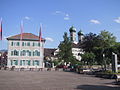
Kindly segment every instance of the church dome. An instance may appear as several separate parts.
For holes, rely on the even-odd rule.
[[[78,33],[78,35],[84,35],[81,29]]]
[[[68,30],[71,32],[76,32],[76,28],[73,27],[73,26]]]

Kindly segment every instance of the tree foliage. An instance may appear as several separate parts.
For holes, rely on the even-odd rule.
[[[70,63],[68,62],[75,63],[75,59],[72,53],[72,45],[70,40],[69,37],[68,38],[66,31],[63,36],[64,41],[61,42],[58,47],[59,48],[59,52],[58,56],[60,60],[64,60],[64,62]]]
[[[97,63],[105,66],[105,68],[107,63],[109,65],[111,61],[111,58],[113,50],[117,49],[115,48],[113,48],[116,42],[116,38],[117,37],[113,36],[113,34],[108,31],[104,30],[100,32],[101,33],[97,35],[97,34],[90,33],[85,35],[84,40],[82,44],[82,47],[84,51],[88,54],[89,53],[94,53],[95,57],[96,55],[95,59],[95,63],[96,61]],[[103,54],[105,54],[105,56],[103,59]]]
[[[83,63],[91,66],[95,63],[94,59],[95,61],[95,54],[91,52],[89,52],[91,53],[87,52],[82,55],[81,54],[82,57],[82,61],[85,62]]]

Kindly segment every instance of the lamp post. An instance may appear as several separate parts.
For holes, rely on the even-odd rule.
[[[1,52],[0,55],[0,65],[1,67],[2,56]]]
[[[105,72],[106,70],[106,63],[105,54],[103,54],[103,56],[104,66]]]

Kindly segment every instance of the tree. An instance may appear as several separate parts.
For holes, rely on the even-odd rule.
[[[95,56],[95,61],[99,64],[104,66],[105,70],[106,69],[106,65],[109,65],[111,63],[112,53],[113,50],[111,48],[115,45],[116,39],[116,38],[117,37],[113,36],[113,34],[108,31],[104,30],[102,31],[101,31],[99,35],[91,33],[85,35],[84,40],[82,44],[82,46],[83,50],[87,53],[91,53],[91,52],[95,54],[96,58]],[[103,56],[104,53],[104,58]]]
[[[84,61],[89,60],[91,61],[87,61],[88,62],[90,62],[87,64],[91,64],[89,65],[96,63],[97,59],[95,62],[96,51],[96,47],[98,47],[101,39],[100,36],[99,36],[96,34],[90,32],[90,33],[85,35],[84,38],[82,45],[82,47],[85,52],[84,56],[83,54],[82,56],[82,60],[84,60]],[[89,59],[92,58],[94,58],[94,62],[93,59]],[[91,54],[93,57],[90,57]],[[85,57],[87,59],[85,60]],[[88,56],[89,56],[89,57],[88,58]]]
[[[113,34],[108,31],[104,30],[100,32],[102,33],[99,34],[99,36],[101,39],[100,38],[99,46],[97,46],[97,52],[99,49],[99,54],[97,58],[100,58],[100,61],[99,61],[101,65],[104,65],[104,69],[106,70],[106,65],[109,65],[111,63],[112,59],[111,60],[112,56],[111,58],[112,54],[112,52],[111,48],[115,45],[116,39],[115,35],[114,37]]]
[[[83,50],[86,52],[93,52],[96,46],[97,47],[98,46],[100,39],[100,37],[99,36],[95,34],[90,32],[90,33],[85,35],[84,38],[82,45]]]
[[[89,65],[90,68],[95,62],[95,54],[91,52],[89,52],[91,53],[87,52],[82,55],[80,56],[82,56],[82,60],[84,63],[85,64]]]
[[[71,62],[73,65],[76,61],[72,53],[72,45],[70,40],[69,37],[68,38],[66,31],[63,36],[64,41],[61,42],[58,47],[59,49],[59,51],[58,56],[60,60],[65,60],[63,61],[67,63]]]

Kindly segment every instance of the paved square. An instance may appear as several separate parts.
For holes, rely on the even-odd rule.
[[[92,76],[77,74],[68,72],[58,71],[39,71],[41,72],[33,71],[7,71],[1,70],[0,73],[0,90],[120,90],[120,87],[118,86],[113,84],[114,80],[106,79],[97,78]]]

